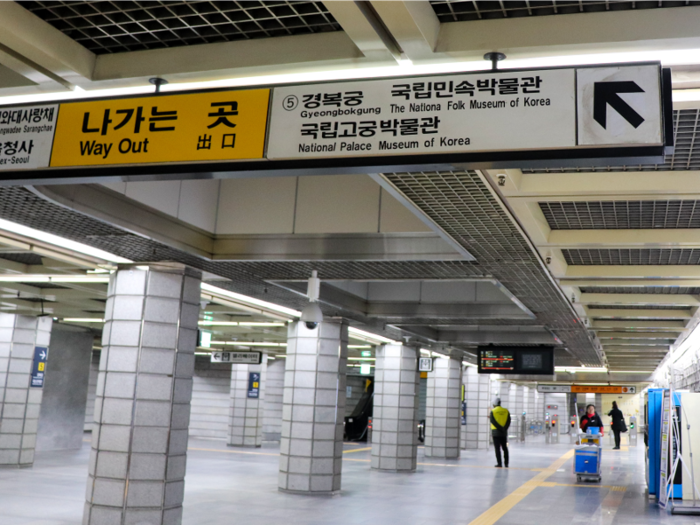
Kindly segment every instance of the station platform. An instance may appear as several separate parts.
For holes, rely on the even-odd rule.
[[[183,521],[184,525],[228,525],[232,523],[325,525],[329,523],[341,525],[379,524],[386,525],[464,525],[621,524],[697,523],[698,518],[667,515],[645,497],[643,446],[623,446],[621,451],[603,450],[602,483],[577,484],[572,469],[572,447],[568,444],[544,444],[542,436],[534,436],[523,444],[511,444],[511,464],[509,469],[494,469],[493,449],[463,451],[459,460],[426,459],[419,447],[417,472],[408,475],[370,471],[370,449],[366,444],[346,443],[344,447],[343,488],[340,495],[332,497],[300,496],[280,493],[277,489],[279,445],[266,442],[261,449],[228,448],[222,441],[191,439],[189,445]],[[88,433],[81,451],[38,453],[32,469],[0,470],[0,512],[2,525],[74,525],[82,522],[86,475],[90,446]]]

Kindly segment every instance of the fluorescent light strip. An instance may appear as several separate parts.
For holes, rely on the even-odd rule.
[[[95,248],[48,233],[37,230],[2,219],[0,219],[0,229],[31,238],[80,253],[115,263],[131,263],[131,260],[123,258],[102,250]]]
[[[79,275],[61,274],[57,275],[37,274],[4,274],[0,276],[0,282],[29,283],[109,283],[109,276],[99,275]]]
[[[376,358],[366,357],[349,357],[346,359],[350,360],[355,361],[376,361]]]
[[[227,341],[211,341],[211,345],[217,345],[240,346],[250,346],[273,347],[286,347],[288,343],[279,343],[257,342],[249,342]]]
[[[355,339],[369,342],[373,342],[381,344],[401,344],[400,342],[392,340],[382,336],[363,331],[353,327],[348,327],[349,336]]]
[[[271,303],[233,292],[205,283],[202,283],[201,288],[204,291],[218,295],[224,298],[228,298],[241,303],[255,306],[259,308],[265,309],[284,314],[292,318],[301,318],[301,312],[295,310]]]
[[[350,349],[370,349],[374,347],[371,345],[348,345],[347,348]]]
[[[296,73],[288,73],[238,77],[209,81],[171,83],[162,87],[162,92],[177,92],[187,90],[284,84],[291,83],[325,82],[339,80],[368,79],[407,75],[428,75],[474,71],[490,72],[490,64],[483,60],[455,61],[433,64],[414,64],[406,59],[395,65],[384,64],[371,67],[352,68]],[[555,56],[526,58],[510,58],[499,65],[499,70],[519,68],[563,67],[570,66],[659,60],[665,66],[699,64],[700,49],[653,49],[636,51],[581,54],[564,54]],[[154,87],[144,85],[131,87],[92,90],[87,91],[79,87],[72,91],[0,97],[0,104],[12,104],[82,99],[87,98],[143,94],[152,94]]]
[[[104,323],[105,321],[104,319],[94,318],[65,318],[61,320],[62,322],[79,323]]]
[[[235,322],[213,321],[199,321],[199,326],[230,326],[253,327],[282,327],[286,326],[286,323],[280,322]]]
[[[604,367],[555,367],[555,372],[567,372],[574,373],[578,372],[595,373],[607,373],[608,369]]]

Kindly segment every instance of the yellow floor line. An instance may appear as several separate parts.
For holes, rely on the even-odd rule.
[[[602,488],[609,489],[613,491],[623,492],[627,491],[625,486],[619,486],[601,485],[596,483],[586,484],[571,484],[552,482],[545,482],[540,482],[540,487],[558,487],[597,488]]]
[[[567,461],[575,454],[573,448],[562,456],[543,471],[536,475],[530,480],[519,487],[507,496],[494,505],[474,520],[469,523],[469,525],[493,525],[499,520],[517,504],[521,501],[550,476],[554,474]]]
[[[372,447],[367,447],[365,448],[360,448],[348,450],[344,450],[343,453],[346,454],[351,453],[364,451],[368,451],[372,449]]]

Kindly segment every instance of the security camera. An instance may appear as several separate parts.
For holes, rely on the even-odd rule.
[[[323,314],[319,306],[316,302],[311,302],[302,310],[301,321],[304,322],[306,327],[311,330],[315,329],[319,323],[323,321]]]
[[[506,175],[504,174],[498,174],[497,177],[498,185],[501,186],[505,186],[506,180]]]
[[[552,258],[551,256],[547,256],[545,260],[546,260],[546,264],[551,264]]]

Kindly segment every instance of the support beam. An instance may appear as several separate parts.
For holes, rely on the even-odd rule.
[[[700,266],[692,265],[569,265],[566,270],[566,273],[563,277],[571,279],[590,279],[601,278],[624,279],[649,279],[666,278],[676,280],[679,286],[684,286],[684,279],[691,279],[700,280]]]
[[[523,310],[512,304],[428,304],[406,303],[388,303],[375,302],[367,304],[367,315],[380,318],[399,318],[406,317],[468,319],[532,319]]]
[[[586,308],[587,317],[596,319],[607,318],[618,318],[641,319],[649,318],[660,319],[691,319],[693,316],[692,310],[658,310],[651,307],[648,309],[626,309],[622,306],[618,309],[600,309]]]
[[[676,287],[700,287],[700,279],[685,279],[681,280],[675,279],[656,279],[652,278],[644,279],[616,279],[598,278],[596,279],[559,279],[559,283],[562,287],[566,286],[573,287],[594,287],[598,286],[613,287],[665,287],[669,286]]]
[[[584,230],[551,230],[546,243],[538,246],[542,250],[548,247],[555,247],[561,249],[608,248],[654,248],[661,247],[684,248],[700,248],[700,230],[696,229],[621,229],[617,230],[611,229],[605,230],[588,229]]]
[[[358,48],[366,58],[377,60],[386,60],[399,59],[401,53],[393,39],[371,8],[368,2],[354,1],[330,1],[323,4],[341,26],[346,34]]]
[[[601,341],[601,342],[612,339],[646,339],[669,340],[674,340],[678,337],[678,333],[674,332],[648,331],[650,332],[622,331],[614,332],[598,331],[598,337]]]
[[[600,339],[600,342],[604,349],[610,346],[626,346],[630,347],[641,346],[653,347],[654,346],[667,348],[675,342],[675,338],[669,339],[660,339],[652,338],[648,339],[628,338]]]
[[[453,344],[536,344],[549,345],[557,343],[553,335],[547,332],[504,332],[496,330],[492,331],[466,332],[438,332],[438,341]]]
[[[429,2],[425,1],[394,1],[390,2],[380,1],[370,1],[371,5],[409,60],[434,59],[434,52],[441,29],[441,25]]]
[[[636,320],[620,321],[603,321],[599,320],[593,322],[590,326],[594,329],[611,329],[615,328],[636,329],[652,329],[659,330],[661,329],[676,332],[683,332],[686,328],[686,323],[681,321],[640,321]]]

